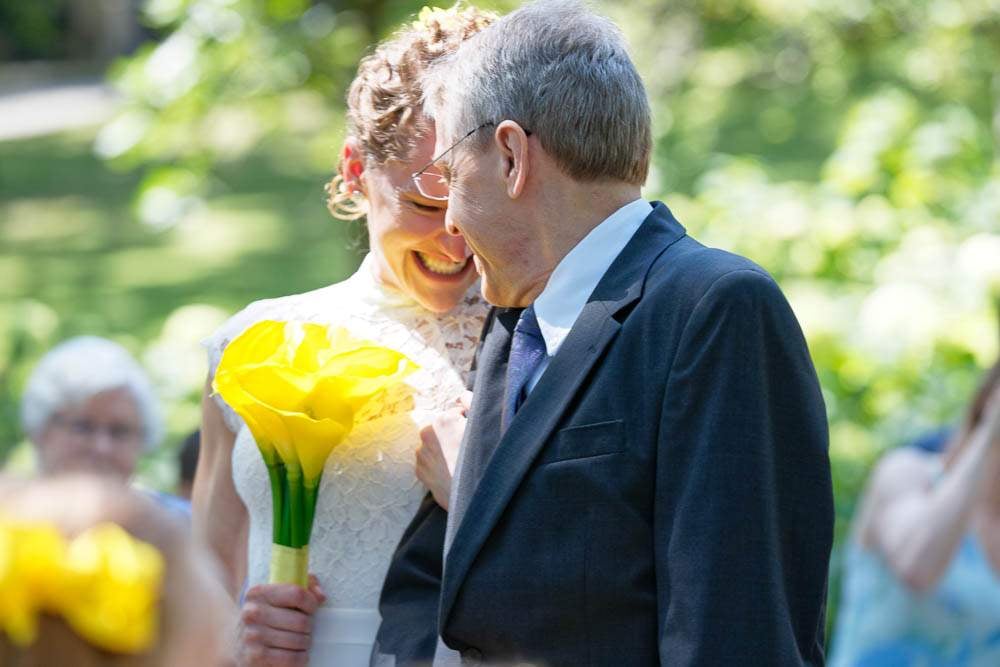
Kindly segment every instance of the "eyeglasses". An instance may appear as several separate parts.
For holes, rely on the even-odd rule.
[[[482,129],[497,124],[490,120],[469,131],[444,151],[433,158],[425,165],[411,176],[417,190],[421,196],[434,201],[444,202],[448,201],[448,185],[442,173],[435,167],[438,161],[453,150],[463,141]]]
[[[65,418],[58,415],[53,417],[53,423],[62,428],[75,437],[82,439],[90,440],[96,437],[102,432],[106,433],[112,442],[119,443],[133,442],[142,438],[143,433],[141,429],[129,424],[114,423],[108,424],[99,424],[85,418]]]

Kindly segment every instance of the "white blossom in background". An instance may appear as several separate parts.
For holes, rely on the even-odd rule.
[[[225,311],[214,306],[194,304],[183,306],[171,313],[165,321],[159,336],[148,345],[142,357],[144,363],[163,400],[170,402],[180,401],[201,390],[204,385],[207,369],[205,352],[199,342],[213,332],[229,316]]]

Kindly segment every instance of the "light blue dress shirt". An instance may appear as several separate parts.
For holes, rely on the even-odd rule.
[[[546,355],[527,384],[527,393],[533,389],[546,369],[551,359],[558,351],[597,285],[613,263],[651,212],[653,207],[646,201],[640,198],[620,208],[591,231],[563,258],[552,273],[545,287],[534,303],[535,312],[546,347]]]

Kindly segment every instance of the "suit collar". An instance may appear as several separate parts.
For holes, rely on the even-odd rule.
[[[589,300],[605,302],[616,313],[636,300],[641,296],[647,274],[654,260],[685,235],[687,230],[676,219],[666,205],[658,201],[653,201],[653,209],[629,243],[611,266],[595,289]]]
[[[574,247],[565,255],[552,272],[543,291],[535,300],[533,306],[549,357],[555,355],[582,311],[590,296],[604,275],[652,210],[652,206],[643,199],[637,199],[618,209],[593,229]]]
[[[440,625],[443,636],[447,634],[447,621],[459,590],[471,565],[539,452],[561,419],[566,408],[593,367],[617,333],[629,307],[641,297],[646,276],[654,260],[685,235],[685,231],[663,203],[655,202],[653,210],[598,284],[562,346],[500,440],[469,500],[446,556],[440,613]],[[478,438],[498,437],[492,426],[496,416],[487,401],[475,401],[468,428],[477,435],[467,440],[465,447],[477,447]],[[476,387],[476,395],[495,393],[495,387]],[[498,372],[481,374],[480,379],[502,377]]]

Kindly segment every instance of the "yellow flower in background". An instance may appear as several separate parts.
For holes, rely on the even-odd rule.
[[[37,634],[38,614],[49,606],[61,587],[61,568],[66,546],[63,537],[53,526],[28,524],[0,520],[0,629],[6,633],[13,643],[24,646],[34,641]]]
[[[352,429],[356,412],[368,402],[415,370],[416,366],[399,352],[354,338],[342,328],[331,329],[318,324],[264,320],[255,324],[228,345],[218,367],[213,387],[246,422],[268,463],[272,449],[285,465],[300,466],[307,485],[317,481],[330,453]]]
[[[158,628],[158,606],[164,569],[163,557],[155,547],[135,539],[121,527],[113,524],[101,524],[86,531],[71,542],[66,554],[61,606],[66,622],[81,636],[100,648],[119,653],[137,653],[148,647],[156,640]]]
[[[102,524],[91,528],[68,542],[54,526],[41,523],[24,523],[0,519],[0,628],[15,645],[26,646],[37,640],[39,614],[44,613],[62,617],[79,636],[95,646],[111,652],[133,654],[147,650],[156,640],[164,562],[157,548],[136,539],[116,524]]]

